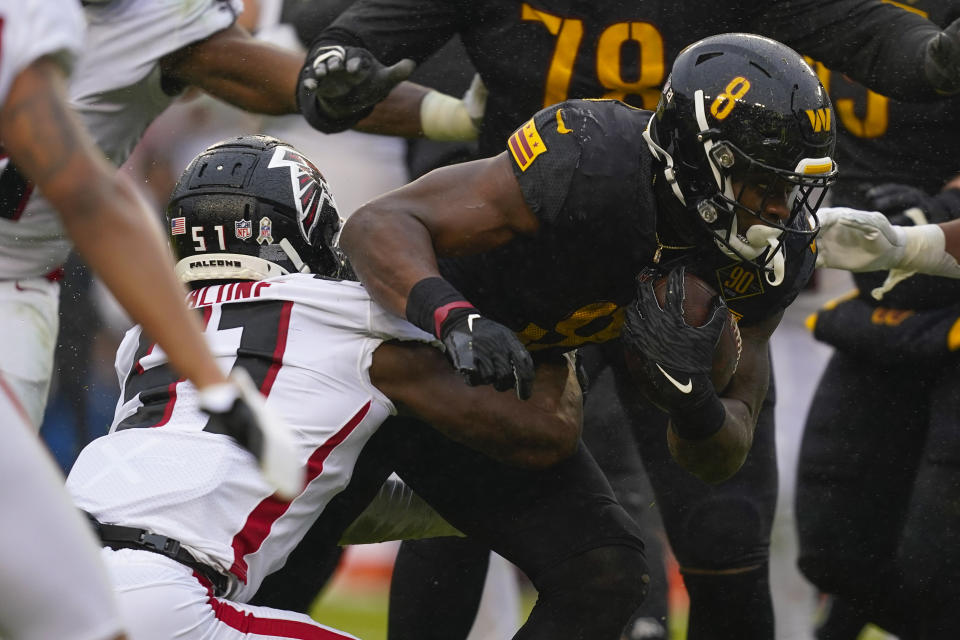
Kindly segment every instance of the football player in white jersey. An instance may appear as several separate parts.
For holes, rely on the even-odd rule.
[[[120,179],[67,108],[65,74],[82,43],[84,25],[79,6],[74,0],[0,0],[0,138],[3,142],[0,179],[0,209],[4,216],[4,248],[27,257],[24,265],[5,252],[0,262],[0,306],[5,342],[0,368],[0,506],[10,517],[0,531],[0,636],[18,639],[74,638],[91,640],[120,637],[120,621],[90,531],[64,494],[61,475],[35,436],[49,378],[50,356],[56,335],[56,284],[41,273],[28,273],[35,254],[41,254],[29,225],[16,226],[34,186],[43,190],[50,203],[50,217],[65,228],[81,252],[125,305],[168,349],[174,365],[204,389],[206,407],[217,409],[219,423],[226,431],[241,427],[244,441],[258,441],[261,452],[274,450],[274,439],[264,440],[255,397],[251,407],[218,367],[200,333],[198,323],[182,303],[183,289],[169,273],[169,258],[158,235],[150,229],[148,212],[131,186]],[[281,467],[288,484],[299,483],[303,475]]]
[[[248,111],[270,114],[299,113],[295,89],[304,57],[257,40],[234,22],[243,5],[241,0],[93,0],[83,3],[88,29],[68,87],[70,103],[111,163],[121,165],[152,120],[190,85]],[[19,336],[0,365],[34,423],[39,428],[52,373],[53,351],[57,333],[57,281],[70,246],[50,195],[40,197],[18,163],[7,163],[0,174],[0,273],[30,289],[28,293],[18,289],[1,302],[0,331]],[[430,92],[424,87],[403,82],[385,108],[374,110],[359,127],[375,131],[385,120],[402,124],[408,135],[420,135],[420,102]],[[127,243],[113,243],[114,237],[129,238],[126,228],[91,218],[69,229],[76,237],[110,247],[111,264],[131,265],[146,261],[143,254]],[[409,64],[387,68],[374,64],[370,70],[379,80],[376,90],[386,92],[407,73]],[[64,142],[56,131],[32,131],[28,133],[53,152]],[[145,325],[161,341],[181,330],[168,328],[179,323]],[[195,380],[202,383],[219,375],[211,369]],[[181,371],[188,371],[175,350],[170,354]],[[156,292],[138,288],[141,297],[149,300]],[[32,312],[39,316],[23,323],[19,317]],[[137,299],[120,297],[129,306]],[[130,224],[149,226],[138,220]]]
[[[116,360],[121,390],[110,433],[85,446],[68,477],[67,486],[77,505],[94,519],[128,632],[133,640],[268,638],[349,638],[298,613],[245,604],[267,575],[280,567],[330,502],[349,485],[361,450],[385,419],[402,408],[424,418],[449,437],[511,465],[546,468],[574,452],[580,431],[581,393],[572,367],[565,359],[540,366],[530,401],[486,387],[468,387],[447,361],[433,337],[372,303],[362,284],[337,278],[351,273],[335,245],[341,222],[330,190],[319,171],[295,149],[267,136],[247,136],[215,144],[196,157],[181,177],[167,209],[178,277],[192,287],[188,302],[204,320],[207,341],[224,368],[246,368],[271,407],[293,426],[307,486],[291,503],[278,500],[258,473],[251,455],[219,431],[197,407],[197,389],[171,371],[166,356],[138,326],[127,332]]]

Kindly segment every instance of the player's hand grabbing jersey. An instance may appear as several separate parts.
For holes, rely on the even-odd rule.
[[[245,367],[266,398],[267,405],[295,430],[309,484],[290,504],[274,499],[252,456],[226,436],[206,430],[209,418],[198,409],[197,389],[171,372],[164,353],[135,327],[129,331],[119,349],[116,364],[122,390],[110,433],[85,447],[66,483],[78,506],[104,522],[144,528],[179,540],[198,560],[235,577],[229,597],[242,601],[251,596],[267,574],[279,567],[332,497],[348,484],[357,455],[372,433],[396,407],[370,383],[368,372],[374,350],[386,339],[433,341],[431,336],[387,313],[369,299],[365,289],[357,283],[326,280],[297,274],[258,282],[237,282],[193,291],[189,302],[203,315],[209,344],[224,368]]]

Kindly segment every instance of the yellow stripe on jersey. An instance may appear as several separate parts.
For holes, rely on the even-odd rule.
[[[521,171],[526,171],[536,157],[547,150],[532,118],[513,134],[508,141],[508,147],[514,159]]]
[[[957,320],[953,325],[950,330],[947,337],[948,348],[951,352],[960,349],[960,320]]]

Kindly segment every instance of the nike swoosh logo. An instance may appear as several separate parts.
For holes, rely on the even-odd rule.
[[[688,394],[693,390],[692,379],[688,379],[687,384],[682,384],[668,373],[656,362],[657,367],[670,383],[674,385],[681,393]]]
[[[469,314],[467,318],[468,326],[468,328],[472,333],[473,329],[473,324],[474,320],[479,318],[482,317],[478,314]]]

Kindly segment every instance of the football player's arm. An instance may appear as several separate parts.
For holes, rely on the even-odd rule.
[[[783,312],[751,327],[740,327],[742,349],[737,369],[720,398],[725,414],[722,426],[718,431],[704,439],[686,439],[678,435],[672,420],[667,434],[668,446],[673,457],[681,466],[704,481],[713,483],[722,481],[734,475],[742,466],[751,447],[760,409],[767,392],[770,375],[770,365],[768,349],[770,335],[779,323]]]
[[[404,317],[411,288],[423,279],[440,276],[436,257],[474,254],[502,246],[519,235],[532,235],[539,227],[539,221],[526,203],[506,152],[494,157],[440,168],[405,186],[364,204],[345,223],[340,241],[358,275],[376,301],[392,312]]]
[[[522,402],[514,393],[498,393],[488,385],[473,387],[467,386],[438,349],[422,343],[383,343],[376,351],[370,371],[371,382],[400,407],[417,415],[449,438],[509,465],[532,468],[545,468],[565,459],[576,450],[581,429],[582,409],[581,391],[572,365],[565,356],[538,365],[530,399]]]
[[[871,293],[877,300],[902,280],[916,273],[955,278],[960,278],[960,219],[943,223],[902,226],[891,224],[888,218],[880,212],[855,210],[843,206],[820,209],[817,214],[821,225],[816,241],[818,267],[835,268],[856,272],[890,270],[885,283]]]
[[[442,340],[450,363],[472,385],[492,384],[498,392],[514,388],[521,399],[529,398],[534,374],[533,361],[523,345],[508,327],[483,315],[464,295],[440,275],[436,257],[463,255],[486,251],[505,244],[518,235],[535,233],[540,222],[526,204],[506,153],[495,157],[438,169],[412,183],[365,204],[349,218],[339,239],[361,281],[382,306]]]
[[[160,62],[165,83],[174,91],[193,85],[217,98],[250,112],[274,115],[299,113],[296,97],[298,78],[304,62],[303,56],[257,39],[241,27],[234,25],[203,40],[193,43],[165,56]],[[397,85],[387,98],[376,107],[371,114],[356,125],[356,129],[373,133],[384,133],[406,137],[423,136],[420,123],[421,102],[430,89],[407,82]]]
[[[103,280],[134,320],[144,326],[145,331],[163,347],[174,367],[200,387],[227,381],[218,368],[202,336],[198,320],[184,305],[185,290],[174,278],[170,254],[159,231],[157,221],[132,186],[103,156],[67,105],[64,75],[60,67],[51,60],[41,59],[28,67],[16,78],[0,114],[0,136],[14,163],[32,181],[59,212],[67,232],[82,256]]]
[[[944,30],[916,13],[879,0],[781,0],[762,5],[759,18],[750,26],[754,31],[784,42],[801,53],[824,63],[827,67],[845,73],[877,93],[908,102],[928,101],[960,91],[960,20]]]

